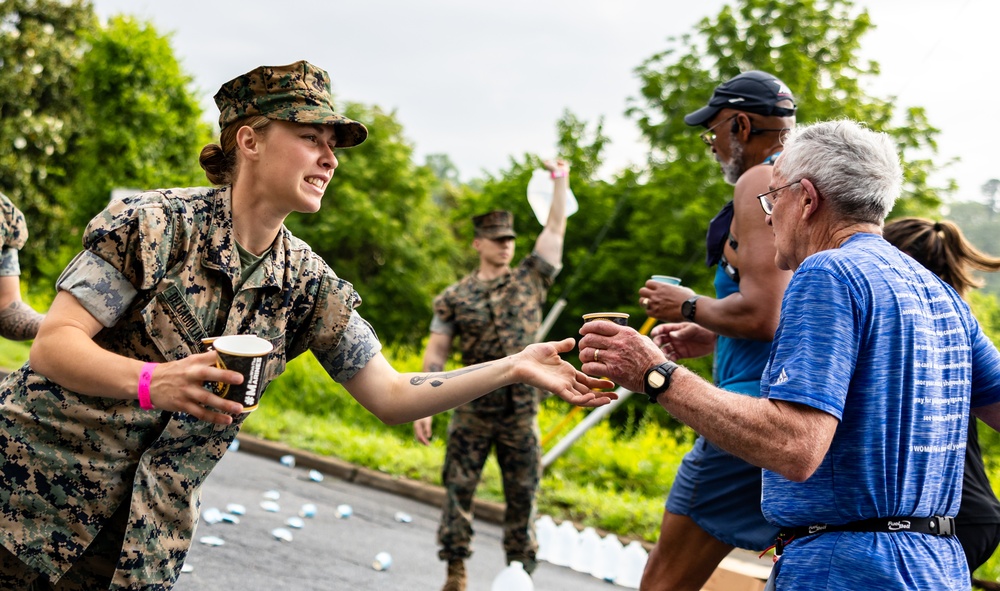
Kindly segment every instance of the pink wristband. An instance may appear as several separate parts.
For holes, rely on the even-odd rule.
[[[567,175],[566,171],[556,169],[558,170],[555,170],[551,171],[551,178],[554,179],[561,178],[567,176]]]
[[[150,385],[154,370],[158,363],[148,362],[143,365],[140,375],[137,390],[137,396],[140,407],[145,410],[154,410],[155,408],[150,399]]]

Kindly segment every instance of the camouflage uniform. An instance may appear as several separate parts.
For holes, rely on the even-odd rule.
[[[441,548],[439,556],[442,560],[463,559],[471,555],[473,496],[491,447],[495,446],[503,481],[506,504],[504,523],[504,547],[508,561],[520,560],[530,572],[534,567],[537,544],[534,531],[535,496],[540,480],[540,438],[537,423],[539,391],[522,383],[496,390],[456,409],[451,420],[442,479],[447,491],[438,537]],[[488,281],[479,280],[474,273],[448,288],[435,299],[432,331],[459,337],[463,363],[469,365],[497,359],[520,351],[531,342],[543,318],[543,304],[558,269],[535,254],[531,254],[507,275]]]
[[[142,410],[136,401],[89,396],[69,391],[36,373],[26,364],[0,385],[0,537],[8,561],[12,554],[63,589],[169,589],[179,574],[197,522],[201,484],[239,431],[244,414],[228,427],[197,420],[185,414]],[[127,357],[156,362],[177,360],[204,350],[201,338],[226,334],[256,334],[275,345],[265,364],[264,386],[282,372],[287,361],[310,349],[335,381],[348,380],[381,349],[371,327],[354,312],[361,299],[350,284],[340,279],[308,246],[283,228],[259,267],[240,285],[240,261],[234,239],[229,186],[218,189],[186,189],[149,192],[115,202],[91,222],[84,237],[84,249],[59,277],[58,288],[70,292],[105,328],[93,338],[102,348]]]
[[[28,236],[28,231],[23,213],[4,195],[0,192],[0,276],[20,276],[20,270],[17,251],[23,247]]]

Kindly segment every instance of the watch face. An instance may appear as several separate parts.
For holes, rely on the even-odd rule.
[[[657,371],[652,371],[649,375],[647,379],[649,386],[653,388],[657,388],[662,387],[666,379],[664,375]]]
[[[682,304],[681,311],[682,316],[686,319],[690,321],[694,321],[695,308],[697,296],[694,297],[694,298],[687,300]]]

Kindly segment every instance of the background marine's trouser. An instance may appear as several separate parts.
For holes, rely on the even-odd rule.
[[[536,510],[535,497],[541,477],[540,450],[540,436],[535,413],[516,413],[508,415],[482,415],[460,410],[455,412],[450,423],[446,457],[441,479],[447,491],[438,536],[440,547],[439,556],[442,560],[463,559],[471,557],[473,496],[490,450],[494,447],[502,476],[506,507],[503,528],[503,543],[508,562],[515,560],[521,561],[530,573],[536,565],[535,556],[537,549],[534,524]]]

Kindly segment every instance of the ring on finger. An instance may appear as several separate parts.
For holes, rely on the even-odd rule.
[[[594,361],[595,363],[599,361],[599,352],[600,350],[595,348],[594,359]]]
[[[650,301],[649,297],[644,297],[640,299],[640,305],[645,308],[648,308]]]

